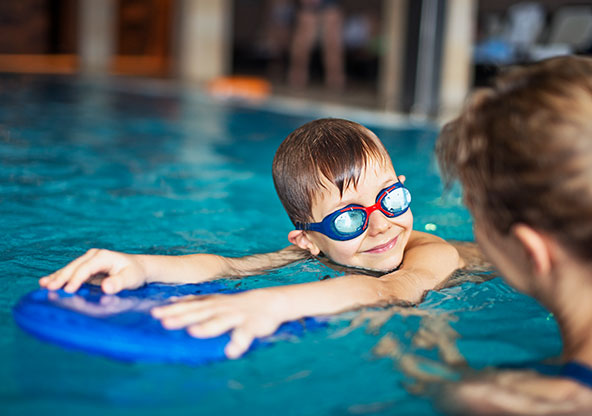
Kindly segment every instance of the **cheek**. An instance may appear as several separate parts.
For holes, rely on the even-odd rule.
[[[399,246],[405,247],[410,236],[411,232],[413,228],[413,216],[410,209],[407,212],[399,217],[396,217],[390,220],[394,227],[395,226],[401,228],[401,237],[403,237],[402,242],[401,240]]]
[[[485,255],[494,265],[496,269],[500,272],[505,281],[512,286],[520,291],[525,292],[527,288],[523,277],[524,273],[517,263],[518,263],[512,254],[513,251],[510,243],[497,238],[493,233],[489,233],[475,226],[474,231],[475,239]]]
[[[322,250],[328,257],[337,262],[343,264],[350,264],[350,259],[357,253],[359,246],[358,238],[352,240],[339,242],[338,243],[332,242],[326,245],[325,250]]]
[[[488,235],[480,226],[474,225],[474,233],[475,239],[481,249],[487,258],[495,264],[498,269],[499,269],[501,263],[503,263],[503,257],[500,251],[497,249],[495,244],[491,241],[492,235]]]
[[[409,211],[405,214],[406,216],[405,227],[404,227],[407,231],[411,231],[413,227],[413,221],[414,219],[412,214],[411,211]]]
[[[413,225],[413,215],[410,209],[402,215],[399,216],[392,219],[391,220],[392,223],[406,230],[408,230],[412,229]]]

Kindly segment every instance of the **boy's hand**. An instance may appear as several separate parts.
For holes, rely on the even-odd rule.
[[[146,272],[143,265],[139,259],[140,256],[100,249],[91,249],[82,256],[76,259],[63,268],[51,274],[40,279],[39,285],[50,290],[56,290],[64,287],[64,290],[71,293],[76,291],[83,283],[98,274],[106,275],[101,284],[103,291],[108,294],[116,293],[123,289],[137,288],[146,282]]]
[[[104,293],[113,294],[123,289],[133,289],[150,282],[175,283],[173,284],[200,283],[228,276],[248,276],[286,265],[307,258],[309,253],[295,246],[290,246],[276,252],[248,256],[240,258],[226,258],[221,256],[203,253],[179,256],[127,254],[101,249],[92,249],[60,270],[40,279],[40,285],[51,290],[57,290],[65,286],[66,291],[75,292],[84,281],[97,280],[100,274],[103,279],[101,285]]]
[[[281,318],[282,304],[281,298],[275,290],[258,289],[229,295],[216,295],[194,296],[185,297],[170,305],[154,308],[151,315],[160,320],[166,329],[176,329],[187,327],[188,333],[195,337],[206,338],[218,336],[232,329],[231,339],[225,348],[225,353],[228,358],[238,358],[247,350],[255,338],[272,334],[284,320]]]

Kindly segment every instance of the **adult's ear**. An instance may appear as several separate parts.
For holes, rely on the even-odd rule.
[[[532,271],[539,276],[544,275],[548,275],[551,270],[553,257],[552,246],[545,235],[537,231],[525,224],[520,223],[513,226],[511,230],[512,235],[515,237],[522,246],[530,259],[533,269]]]
[[[320,253],[320,249],[316,245],[315,243],[311,241],[305,231],[301,230],[291,230],[288,235],[288,240],[293,244],[304,250],[310,251],[311,255],[316,256]]]

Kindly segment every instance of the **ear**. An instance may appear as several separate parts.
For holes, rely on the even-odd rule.
[[[406,179],[405,175],[398,175],[398,180],[403,184],[405,183]]]
[[[552,248],[545,236],[527,225],[519,223],[513,226],[510,233],[515,237],[525,250],[526,253],[529,257],[533,268],[533,272],[539,275],[546,275],[551,271],[553,254],[552,252]]]
[[[308,250],[313,256],[317,256],[320,252],[320,249],[316,245],[303,230],[291,230],[288,235],[288,240],[293,244],[304,250]]]

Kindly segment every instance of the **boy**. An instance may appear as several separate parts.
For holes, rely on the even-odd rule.
[[[184,298],[171,305],[153,309],[153,314],[169,329],[186,327],[191,335],[198,337],[211,337],[232,330],[231,340],[224,351],[229,358],[236,358],[248,349],[254,338],[273,333],[282,322],[308,316],[331,314],[358,307],[400,301],[414,303],[420,302],[425,292],[440,286],[453,271],[461,266],[461,261],[455,248],[438,237],[412,230],[413,218],[409,207],[411,195],[404,186],[405,176],[397,177],[386,149],[371,131],[354,122],[338,119],[322,119],[308,123],[291,133],[278,148],[273,163],[273,177],[278,195],[296,228],[287,235],[293,245],[278,252],[235,259],[206,254],[198,254],[178,257],[135,255],[93,249],[60,270],[39,280],[41,285],[53,291],[65,285],[65,290],[73,292],[85,281],[99,273],[107,275],[101,284],[105,293],[114,293],[125,288],[134,288],[148,282],[197,283],[227,276],[245,276],[285,265],[311,255],[332,266],[343,266],[378,272],[382,277],[377,278],[361,273],[316,282],[252,290],[234,294]]]

